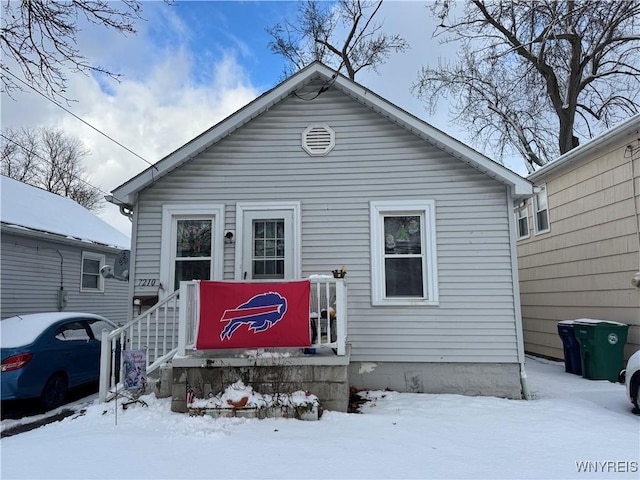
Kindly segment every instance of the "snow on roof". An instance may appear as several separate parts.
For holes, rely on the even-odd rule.
[[[0,176],[0,220],[4,223],[14,225],[45,232],[111,246],[122,249],[129,249],[131,244],[130,238],[95,215],[71,199],[67,198],[4,176]]]

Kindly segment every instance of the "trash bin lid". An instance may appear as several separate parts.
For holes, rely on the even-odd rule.
[[[576,324],[587,325],[591,325],[606,324],[612,326],[627,326],[629,325],[623,323],[612,321],[607,320],[603,320],[589,319],[584,318],[582,319],[576,319],[576,320],[572,322]]]
[[[563,320],[558,322],[559,325],[573,325],[575,322],[575,320]]]

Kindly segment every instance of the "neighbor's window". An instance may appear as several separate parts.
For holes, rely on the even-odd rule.
[[[516,209],[516,215],[518,234],[518,240],[527,238],[530,236],[529,223],[528,210],[528,206],[526,201],[524,205]]]
[[[438,304],[435,232],[435,201],[427,201],[403,201],[371,202],[372,266],[373,270],[372,289],[372,304],[377,305],[397,305]]]
[[[173,289],[178,289],[180,281],[201,280],[207,280],[211,278],[212,249],[212,219],[176,219],[176,240],[174,254],[174,282]]]
[[[534,200],[535,222],[536,234],[550,231],[549,218],[548,200],[546,186],[542,186],[540,191],[535,195]]]
[[[103,255],[90,252],[82,252],[81,292],[104,292],[104,280],[99,270],[105,265],[105,256]]]

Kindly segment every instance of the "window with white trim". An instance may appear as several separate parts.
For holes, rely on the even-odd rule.
[[[518,240],[529,238],[530,234],[529,224],[528,207],[526,200],[523,205],[516,209],[516,219]]]
[[[546,185],[539,187],[540,191],[534,195],[534,214],[536,234],[545,233],[550,230],[548,200]]]
[[[81,283],[80,292],[104,292],[104,279],[100,273],[100,269],[105,265],[105,255],[91,252],[82,252]]]
[[[212,218],[174,218],[176,234],[173,253],[174,271],[174,282],[172,286],[173,291],[179,287],[180,281],[199,280],[209,280],[211,276],[212,256]]]
[[[436,240],[435,233],[435,201],[431,200],[413,201],[374,201],[370,203],[371,225],[372,299],[373,305],[437,305],[438,301]]]
[[[222,255],[223,243],[222,230],[224,209],[224,205],[177,205],[165,204],[163,208],[160,279],[163,288],[161,292],[165,295],[179,289],[180,281],[201,280],[222,280]]]

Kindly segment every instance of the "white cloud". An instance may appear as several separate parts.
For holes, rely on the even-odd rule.
[[[125,76],[121,82],[109,81],[100,83],[92,76],[75,75],[70,77],[68,95],[75,100],[68,108],[92,126],[111,137],[148,161],[154,163],[237,110],[256,97],[258,93],[250,84],[246,73],[233,56],[227,55],[219,63],[211,65],[210,83],[204,84],[191,82],[193,57],[179,44],[172,49],[165,49],[159,60],[141,65],[134,77]],[[16,101],[3,98],[2,111],[3,128],[27,126],[34,128],[45,126],[59,129],[80,139],[92,153],[85,160],[85,165],[95,185],[108,192],[142,171],[150,165],[32,91],[16,94]],[[140,51],[148,51],[148,44],[138,36],[129,41],[112,44],[109,56],[113,58],[116,46],[129,58],[140,58]],[[99,215],[112,225],[130,235],[130,221],[120,214],[116,207],[108,204]]]
[[[282,59],[269,53],[267,45],[247,45],[230,31],[221,35],[237,39],[225,48],[214,37],[202,52],[191,52],[187,46],[194,33],[179,16],[181,4],[171,7],[162,2],[146,2],[143,14],[148,20],[139,22],[137,36],[125,36],[96,26],[86,25],[78,37],[80,51],[94,63],[124,74],[120,82],[78,74],[71,75],[67,94],[76,101],[68,106],[76,114],[150,162],[154,163],[240,108],[277,82],[257,88],[251,84],[251,76],[242,63],[253,64],[252,58],[264,57],[264,62],[281,63]],[[438,58],[452,58],[456,53],[456,44],[442,45],[432,37],[435,24],[424,2],[390,1],[384,3],[380,15],[386,31],[403,35],[412,46],[405,54],[393,54],[377,73],[362,71],[356,81],[461,141],[467,141],[465,133],[449,121],[447,102],[443,101],[435,116],[428,116],[421,101],[412,94],[411,88],[422,65],[437,62]],[[35,93],[25,92],[15,94],[16,101],[2,97],[2,127],[55,127],[80,138],[92,152],[85,162],[95,184],[107,193],[149,166],[149,165]],[[100,214],[108,223],[130,234],[130,222],[110,203]]]

